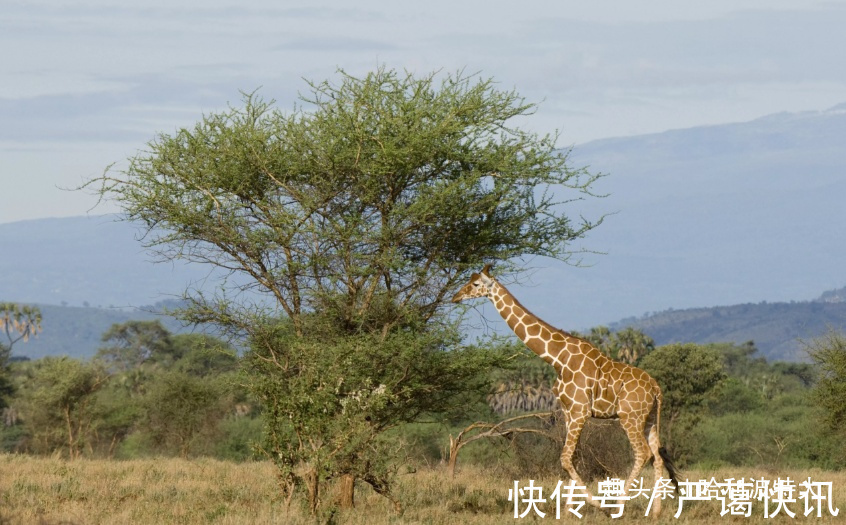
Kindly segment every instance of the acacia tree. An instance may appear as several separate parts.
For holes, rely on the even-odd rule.
[[[20,398],[24,419],[31,432],[32,449],[46,453],[66,449],[69,459],[79,458],[89,443],[94,415],[92,411],[94,396],[105,384],[109,376],[98,362],[84,362],[63,356],[58,358],[48,357],[33,363],[22,383]]]
[[[170,332],[157,320],[152,321],[130,321],[123,323],[115,323],[100,337],[105,345],[98,350],[97,357],[104,361],[115,372],[124,372],[138,368],[145,364],[153,361],[167,364],[171,361],[178,359],[179,355],[174,355],[173,345]]]
[[[108,172],[88,184],[123,207],[127,220],[142,222],[147,227],[146,245],[165,260],[180,259],[209,264],[227,272],[219,294],[189,290],[186,319],[217,324],[247,338],[251,347],[247,360],[256,393],[265,401],[270,449],[291,489],[307,482],[313,511],[320,501],[318,481],[339,476],[364,479],[385,495],[389,494],[385,462],[376,459],[392,456],[378,440],[383,430],[425,412],[441,411],[476,383],[470,379],[490,362],[459,347],[445,303],[458,283],[487,261],[512,261],[532,254],[568,260],[573,252],[571,245],[602,221],[572,220],[564,211],[570,201],[588,196],[596,175],[568,167],[568,152],[557,149],[555,135],[539,136],[513,126],[514,119],[532,114],[537,108],[514,92],[498,90],[492,80],[458,74],[416,76],[381,68],[359,79],[341,72],[339,82],[310,83],[301,105],[284,114],[254,94],[245,95],[242,106],[206,116],[194,127],[158,137],[121,172]],[[301,461],[310,467],[304,479],[294,467]]]

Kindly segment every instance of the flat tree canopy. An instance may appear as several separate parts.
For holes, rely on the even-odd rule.
[[[507,261],[532,254],[567,259],[571,242],[582,237],[599,223],[567,217],[563,204],[586,196],[596,176],[567,166],[567,152],[556,148],[556,136],[539,136],[511,126],[512,119],[532,114],[537,108],[512,91],[497,90],[493,81],[462,74],[422,77],[381,69],[360,79],[342,73],[340,83],[311,83],[302,105],[285,114],[254,94],[244,96],[243,106],[207,116],[193,128],[159,136],[119,174],[109,173],[98,179],[101,194],[121,204],[129,220],[143,222],[151,231],[145,242],[165,259],[185,259],[214,265],[250,277],[243,286],[272,296],[279,308],[297,324],[304,312],[329,309],[352,329],[364,323],[390,324],[411,310],[425,318],[433,316],[467,273],[490,261]],[[371,319],[374,307],[395,309]]]
[[[537,108],[513,91],[499,90],[493,81],[462,73],[419,76],[381,68],[359,79],[341,71],[339,82],[310,83],[299,105],[284,113],[254,93],[244,95],[242,106],[206,116],[192,128],[158,136],[120,172],[109,171],[89,183],[104,197],[119,202],[128,219],[146,225],[145,243],[165,260],[184,259],[224,269],[232,276],[218,294],[191,292],[188,319],[214,323],[248,337],[251,349],[247,361],[256,394],[264,401],[272,454],[292,488],[303,482],[293,465],[304,461],[313,468],[305,481],[315,511],[319,481],[340,474],[360,477],[387,495],[388,485],[378,459],[391,455],[375,445],[382,431],[421,415],[459,406],[460,395],[480,386],[475,378],[491,364],[462,350],[445,306],[460,281],[489,261],[508,265],[533,255],[568,260],[572,244],[601,222],[567,216],[569,202],[589,196],[596,175],[568,166],[568,152],[557,148],[555,135],[539,136],[514,126],[513,120],[531,115]]]

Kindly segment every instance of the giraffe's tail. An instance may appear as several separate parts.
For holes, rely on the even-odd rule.
[[[663,461],[664,465],[668,472],[671,480],[675,488],[675,493],[679,494],[678,471],[670,455],[665,448],[659,446],[658,453]],[[657,410],[654,430],[657,436],[660,434],[660,425],[661,409],[663,402],[663,397],[659,389],[659,392],[657,398]]]
[[[659,453],[669,474],[670,478],[674,485],[676,494],[678,494],[679,490],[678,476],[678,472],[674,464],[672,459],[669,454],[664,447],[659,447]]]

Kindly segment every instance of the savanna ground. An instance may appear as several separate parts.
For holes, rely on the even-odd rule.
[[[202,524],[310,524],[315,522],[295,501],[288,507],[279,495],[274,466],[268,462],[235,463],[209,459],[75,460],[3,454],[0,458],[0,523],[77,524]],[[521,519],[514,519],[514,503],[508,500],[508,490],[515,481],[502,469],[470,466],[460,467],[455,479],[450,479],[445,468],[427,468],[399,475],[395,491],[406,509],[401,516],[394,513],[389,502],[363,485],[356,492],[356,509],[335,513],[334,523],[377,525],[384,524],[489,524],[521,522],[555,522],[554,510],[549,503],[544,510],[553,512],[542,519],[532,513]],[[823,507],[823,517],[805,516],[801,499],[787,506],[797,515],[793,519],[783,514],[764,520],[762,503],[754,503],[751,517],[720,515],[721,505],[716,501],[686,503],[679,518],[673,518],[678,505],[675,501],[665,500],[661,523],[784,523],[798,521],[818,523],[846,523],[846,473],[815,470],[779,470],[721,468],[712,470],[690,470],[682,473],[683,480],[714,479],[720,482],[730,478],[789,478],[797,483],[810,477],[815,482],[832,482],[834,506],[842,511],[834,518]],[[623,518],[613,519],[596,509],[584,507],[582,520],[562,511],[562,521],[591,523],[652,522],[643,517],[644,505],[641,501],[628,503]],[[556,486],[557,478],[535,480],[544,489],[544,497]],[[651,472],[648,468],[644,473],[651,484]]]

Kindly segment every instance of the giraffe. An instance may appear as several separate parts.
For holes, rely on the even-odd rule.
[[[659,442],[659,425],[662,396],[660,388],[656,381],[644,371],[628,364],[613,361],[588,342],[556,328],[536,317],[520,304],[508,290],[491,276],[489,263],[480,273],[475,273],[451,300],[456,303],[471,298],[488,297],[509,326],[529,349],[555,368],[558,374],[553,390],[562,406],[567,420],[567,436],[561,455],[561,465],[579,485],[586,486],[574,468],[572,458],[581,432],[588,418],[619,418],[634,451],[634,465],[625,483],[626,491],[648,462],[652,458],[656,485],[665,467],[678,491],[675,469]],[[653,500],[654,517],[660,515],[660,497]],[[593,497],[589,493],[588,501],[597,506]]]

